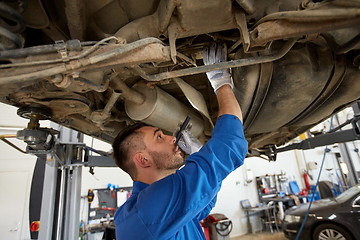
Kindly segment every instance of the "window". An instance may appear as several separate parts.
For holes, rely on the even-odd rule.
[[[360,207],[360,196],[358,196],[354,201],[352,205],[352,207]]]

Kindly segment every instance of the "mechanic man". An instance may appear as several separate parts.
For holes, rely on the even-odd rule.
[[[190,155],[185,162],[178,147],[175,143],[175,137],[166,135],[158,128],[136,124],[127,128],[118,135],[114,141],[113,146],[115,162],[122,169],[129,174],[134,181],[132,195],[118,210],[115,215],[116,235],[118,240],[137,240],[144,239],[148,240],[177,239],[187,240],[206,239],[199,221],[208,216],[216,201],[217,194],[225,177],[243,163],[247,150],[247,144],[243,132],[241,109],[232,91],[232,84],[229,69],[206,73],[210,82],[215,91],[219,106],[218,120],[212,134],[212,138],[197,152]],[[226,60],[226,44],[213,45],[208,49],[204,49],[204,61],[207,65]],[[185,143],[192,146],[191,138],[184,138]],[[184,167],[179,169],[185,163]]]

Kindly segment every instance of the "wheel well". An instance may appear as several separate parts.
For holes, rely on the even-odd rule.
[[[315,223],[311,229],[310,235],[311,233],[311,238],[312,238],[315,228],[319,226],[319,225],[326,224],[332,224],[342,228],[348,232],[352,239],[356,239],[355,238],[351,231],[345,226],[337,222],[325,220],[323,221],[319,221]]]

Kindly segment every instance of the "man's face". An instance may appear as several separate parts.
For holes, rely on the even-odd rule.
[[[144,142],[146,146],[146,150],[152,158],[158,170],[175,170],[181,167],[185,162],[180,149],[175,143],[176,138],[173,136],[166,135],[159,129],[154,127],[146,126],[138,130],[144,133]]]

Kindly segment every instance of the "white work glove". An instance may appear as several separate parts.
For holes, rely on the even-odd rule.
[[[185,153],[189,154],[189,155],[199,151],[201,149],[202,145],[198,139],[192,134],[190,130],[191,129],[191,125],[181,132],[182,134],[179,141],[178,140],[178,145]],[[180,128],[177,128],[174,133],[174,136],[176,136]]]
[[[225,43],[218,44],[214,43],[210,45],[210,50],[207,46],[203,50],[203,61],[205,65],[209,65],[217,63],[224,62],[227,60],[227,48]],[[233,88],[233,84],[231,78],[230,69],[224,69],[220,70],[217,70],[209,72],[205,72],[216,94],[216,91],[221,87],[226,84]]]

